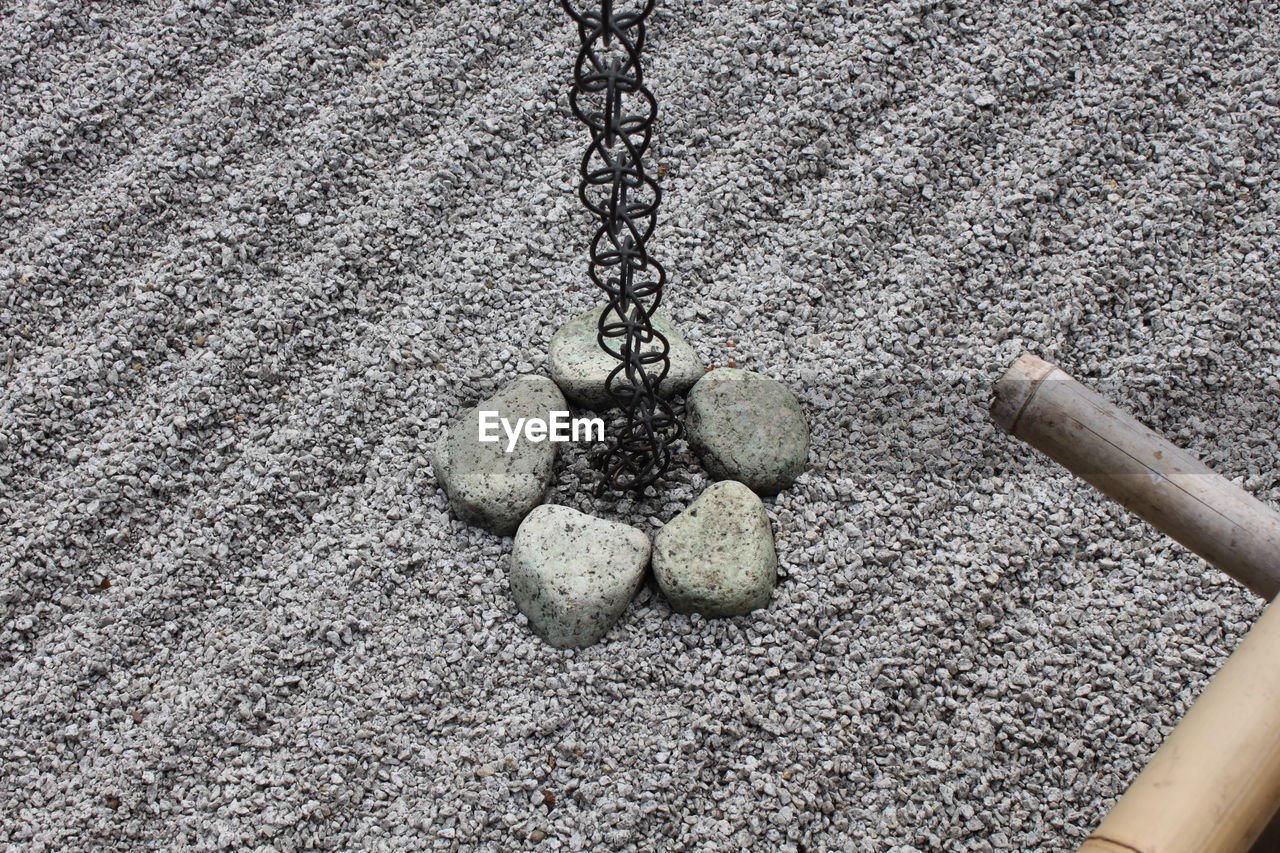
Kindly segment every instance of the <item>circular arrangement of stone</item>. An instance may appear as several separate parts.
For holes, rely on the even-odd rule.
[[[738,616],[769,605],[776,582],[778,559],[769,519],[760,496],[774,495],[794,482],[806,465],[809,448],[809,426],[796,398],[782,383],[758,373],[732,368],[706,370],[687,341],[664,315],[655,314],[654,324],[670,341],[671,370],[661,389],[666,396],[686,393],[686,423],[690,445],[716,482],[657,532],[652,544],[644,531],[562,506],[540,504],[553,479],[556,444],[517,430],[482,441],[485,418],[547,422],[566,409],[566,397],[579,407],[601,411],[612,406],[604,384],[615,362],[597,346],[595,323],[603,305],[570,319],[552,338],[549,355],[550,377],[521,375],[492,397],[463,413],[438,437],[432,466],[457,518],[514,537],[509,576],[513,599],[535,633],[555,647],[586,647],[600,640],[623,613],[650,566],[673,610],[712,618]]]

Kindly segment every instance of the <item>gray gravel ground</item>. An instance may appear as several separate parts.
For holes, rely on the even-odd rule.
[[[996,433],[984,414],[989,382],[1025,347],[1061,363],[1268,500],[1280,499],[1277,433],[1280,360],[1280,7],[1268,2],[1119,2],[659,3],[648,48],[650,79],[662,106],[654,153],[667,195],[653,247],[673,272],[667,308],[708,364],[736,363],[786,380],[811,415],[811,470],[769,505],[785,576],[768,611],[716,622],[673,614],[650,583],[604,642],[581,652],[555,651],[532,635],[508,595],[505,540],[452,520],[425,456],[446,419],[522,372],[541,368],[554,326],[596,300],[582,278],[587,221],[571,191],[584,138],[565,99],[574,32],[554,3],[36,2],[0,13],[0,296],[0,835],[9,850],[222,849],[1068,851],[1100,818],[1260,611],[1257,600],[1041,458]],[[676,480],[656,497],[596,500],[584,452],[569,452],[550,499],[653,530],[709,483],[686,450]]]

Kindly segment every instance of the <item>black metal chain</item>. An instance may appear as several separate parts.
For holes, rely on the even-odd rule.
[[[578,25],[581,46],[576,60],[570,102],[574,115],[587,126],[592,139],[581,161],[579,195],[585,207],[601,220],[590,246],[589,277],[608,297],[598,322],[598,344],[619,362],[606,380],[609,394],[622,410],[624,421],[615,431],[615,440],[605,459],[606,478],[617,489],[642,489],[658,480],[671,464],[671,445],[681,436],[682,428],[669,403],[657,393],[669,369],[669,343],[653,326],[652,317],[661,301],[667,274],[661,264],[648,253],[646,243],[654,229],[661,192],[656,182],[646,174],[642,160],[649,146],[657,107],[653,94],[644,86],[640,57],[645,38],[645,20],[655,4],[650,0],[624,12],[615,8],[613,0],[602,0],[594,9],[578,11],[570,0],[562,0],[562,6]]]

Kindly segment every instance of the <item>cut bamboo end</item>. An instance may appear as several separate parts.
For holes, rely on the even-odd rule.
[[[1019,417],[1038,389],[1041,382],[1056,370],[1061,373],[1055,366],[1029,353],[1023,353],[996,384],[990,409],[991,419],[1005,432],[1014,435]]]
[[[1093,835],[1078,849],[1083,853],[1246,853],[1274,853],[1280,822],[1272,822],[1280,796],[1280,640],[1280,606],[1270,606]],[[990,413],[998,426],[1041,451],[1236,579],[1271,599],[1280,587],[1280,515],[1048,362],[1024,354],[997,383]]]
[[[991,418],[1003,430],[1035,447],[1215,566],[1270,600],[1280,591],[1280,514],[1244,491],[1047,361],[1025,353],[995,384]]]

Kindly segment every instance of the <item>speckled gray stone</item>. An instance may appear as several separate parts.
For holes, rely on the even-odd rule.
[[[682,513],[666,524],[654,539],[653,569],[657,580],[676,612],[697,612],[709,617],[742,615],[768,604],[775,584],[778,561],[770,523],[760,498],[750,489],[737,481],[722,481],[711,486]]]
[[[522,520],[542,499],[551,481],[557,445],[549,441],[531,442],[521,436],[510,453],[506,452],[507,440],[481,443],[478,439],[479,416],[480,410],[491,410],[514,423],[520,417],[548,418],[550,410],[566,410],[566,402],[555,384],[544,376],[523,375],[507,385],[497,394],[465,412],[444,431],[436,443],[433,465],[437,478],[448,495],[454,512],[461,520],[487,527],[502,535],[514,534]]]
[[[600,519],[565,506],[545,505],[537,507],[527,516],[517,532],[511,559],[510,585],[514,600],[537,634],[555,647],[586,647],[598,641],[622,614],[643,578],[652,547],[645,533],[621,523]]]
[[[806,419],[794,395],[780,382],[755,372],[733,368],[721,368],[706,373],[693,387],[687,398],[686,423],[688,440],[710,474],[718,479],[739,480],[760,495],[773,494],[789,486],[804,469],[809,449],[809,431]]]
[[[554,334],[550,342],[548,368],[552,377],[568,398],[578,406],[595,410],[606,410],[614,405],[607,391],[606,379],[618,362],[600,348],[597,341],[597,322],[604,305],[598,305],[572,318]],[[665,397],[683,394],[704,374],[704,366],[686,339],[664,315],[658,313],[653,316],[653,327],[668,339],[670,368],[660,387],[660,393]],[[644,347],[646,352],[654,350],[653,345]]]

